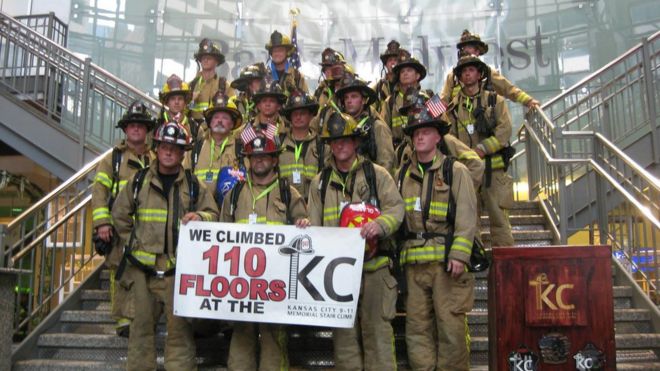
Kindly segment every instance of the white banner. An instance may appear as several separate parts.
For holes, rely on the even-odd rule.
[[[174,294],[174,314],[186,317],[351,328],[354,322],[359,294],[364,252],[364,240],[360,237],[358,228],[330,228],[312,227],[301,229],[291,226],[278,226],[199,222],[192,222],[180,228]]]

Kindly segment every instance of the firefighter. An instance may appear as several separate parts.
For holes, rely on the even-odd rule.
[[[388,126],[376,115],[369,108],[377,99],[377,93],[367,85],[367,83],[355,75],[347,72],[341,81],[340,87],[336,90],[335,94],[342,110],[353,117],[363,129],[366,135],[362,140],[359,147],[358,152],[362,155],[393,173],[394,159],[395,161],[394,150],[392,144],[392,135]]]
[[[203,141],[196,142],[192,151],[188,152],[184,163],[184,168],[191,168],[198,179],[205,183],[210,192],[218,199],[217,186],[221,170],[227,167],[239,170],[241,163],[240,153],[236,153],[236,139],[233,134],[233,130],[240,126],[242,121],[241,115],[232,100],[218,91],[212,101],[210,106],[204,113],[206,123],[208,127]]]
[[[116,125],[124,131],[126,137],[122,142],[113,148],[112,152],[104,156],[97,167],[92,190],[93,227],[95,231],[93,238],[98,252],[106,257],[106,264],[110,270],[110,289],[112,308],[112,316],[116,321],[115,331],[119,336],[128,337],[130,321],[122,312],[122,306],[126,298],[121,295],[122,291],[117,291],[114,273],[121,259],[121,249],[117,244],[118,240],[114,233],[112,224],[111,211],[118,193],[138,170],[148,166],[154,157],[146,142],[147,134],[153,130],[156,123],[144,104],[139,101],[134,101],[128,108]]]
[[[495,69],[487,66],[484,75],[488,89],[493,90],[498,94],[510,100],[524,105],[529,108],[538,107],[541,103],[513,84]],[[479,35],[471,33],[467,30],[464,30],[457,45],[459,59],[464,55],[469,55],[482,56],[488,52],[488,45],[482,41]],[[447,77],[441,93],[441,100],[446,103],[450,103],[460,90],[459,81],[459,77],[452,72],[450,72]]]
[[[196,123],[192,122],[188,116],[188,105],[192,98],[192,94],[188,84],[184,82],[177,74],[172,74],[166,81],[159,93],[159,99],[163,106],[157,123],[161,125],[172,121],[176,121],[180,125],[186,128],[191,135],[194,141],[197,137],[198,132]]]
[[[310,122],[320,108],[314,97],[301,91],[293,91],[289,97],[285,106],[282,110],[282,114],[288,119],[291,124],[290,128],[283,137],[282,144],[282,152],[279,157],[280,177],[286,177],[289,181],[304,198],[308,198],[309,190],[309,185],[312,179],[324,166],[325,162],[330,155],[329,148],[325,145],[316,132],[310,129]]]
[[[255,104],[257,112],[256,117],[244,126],[250,124],[256,131],[267,130],[267,125],[274,125],[277,134],[285,132],[288,123],[283,118],[280,114],[280,109],[286,102],[286,96],[277,82],[267,80],[262,80],[259,88],[252,98]]]
[[[404,130],[405,134],[411,137],[414,150],[407,165],[402,167],[397,175],[400,191],[406,206],[400,262],[404,268],[407,285],[406,308],[406,341],[409,362],[413,370],[469,370],[469,336],[467,322],[467,314],[472,308],[474,300],[474,275],[465,268],[470,260],[472,245],[477,232],[477,202],[470,171],[460,162],[446,161],[446,156],[437,148],[450,128],[447,123],[432,117],[426,107],[422,106],[414,109]],[[450,211],[453,215],[454,223],[448,215]]]
[[[269,42],[264,46],[269,53],[270,63],[267,64],[268,72],[274,81],[278,82],[288,97],[293,90],[302,91],[306,94],[308,90],[307,84],[304,76],[295,66],[291,65],[289,58],[295,51],[295,47],[288,36],[282,34],[276,30],[270,36]]]
[[[258,63],[247,66],[241,69],[239,77],[231,83],[231,87],[239,91],[240,93],[230,98],[234,103],[241,114],[243,122],[250,122],[256,115],[256,110],[254,106],[253,96],[259,89],[261,85],[261,81],[265,78],[267,72],[264,63]]]
[[[452,125],[450,133],[474,150],[485,163],[485,173],[479,193],[484,207],[489,216],[492,247],[513,246],[514,242],[508,216],[508,210],[513,204],[512,178],[506,173],[509,161],[513,154],[509,142],[512,132],[511,118],[505,100],[494,92],[483,88],[482,80],[489,67],[476,56],[470,55],[461,58],[452,72],[458,77],[461,83],[461,89],[454,98],[445,114],[447,119]]]
[[[322,133],[325,121],[336,111],[341,111],[334,92],[339,88],[341,81],[345,73],[354,73],[352,67],[346,63],[343,54],[330,48],[326,48],[321,54],[322,60],[320,64],[322,69],[322,75],[324,78],[319,84],[314,94],[315,97],[319,103],[320,108],[318,114],[312,121],[310,125],[315,132]]]
[[[304,201],[300,194],[283,179],[278,177],[277,171],[279,148],[275,138],[266,137],[263,133],[257,133],[253,140],[243,144],[244,152],[250,163],[250,168],[246,182],[237,184],[224,199],[222,208],[221,221],[245,224],[263,224],[276,225],[292,224],[305,229],[309,224]],[[263,371],[288,369],[287,336],[284,326],[277,324],[235,322],[229,350],[228,371],[245,370],[259,370]],[[261,350],[257,356],[257,348]]]
[[[194,79],[188,83],[192,92],[192,100],[190,104],[190,113],[192,118],[200,127],[204,121],[204,112],[209,106],[210,101],[218,91],[227,96],[233,96],[234,92],[225,77],[218,76],[216,71],[217,67],[225,63],[225,57],[221,52],[219,46],[208,38],[203,38],[199,44],[199,48],[194,54],[194,58],[200,68]]]
[[[457,138],[450,134],[444,134],[438,146],[439,150],[446,156],[451,156],[455,158],[468,168],[472,177],[474,189],[478,189],[482,181],[484,170],[484,163],[477,153]],[[411,116],[425,107],[426,102],[430,99],[427,94],[423,91],[415,89],[410,89],[405,96],[405,103],[399,110],[400,114],[407,116],[409,121]],[[410,160],[413,150],[412,143],[409,135],[405,141],[406,145],[401,152],[400,161],[396,166],[397,169]],[[406,124],[404,131],[408,125]]]
[[[426,76],[426,69],[419,61],[408,54],[401,52],[396,64],[393,68],[393,72],[395,76],[395,87],[391,96],[382,104],[381,115],[392,131],[393,145],[396,150],[399,147],[405,138],[402,129],[406,122],[407,117],[399,113],[399,109],[403,106],[405,93],[408,89],[413,88],[420,89],[420,83]]]
[[[388,239],[398,229],[404,214],[404,205],[389,171],[358,154],[359,141],[363,134],[356,121],[349,115],[343,113],[335,112],[329,119],[328,123],[322,134],[322,138],[328,141],[331,148],[332,155],[323,171],[314,178],[310,186],[309,205],[310,221],[312,225],[319,226],[335,227],[339,226],[341,207],[349,203],[366,201],[379,207],[381,215],[361,227],[360,235],[368,241],[378,240],[376,256],[365,262],[358,307],[358,317],[352,329],[333,329],[334,357],[337,370],[396,370],[396,364],[393,333],[391,322],[396,313],[397,282],[390,271],[392,264]]]
[[[158,127],[153,139],[156,146],[157,160],[147,168],[138,172],[120,192],[112,212],[116,230],[125,249],[122,260],[117,270],[118,290],[123,290],[127,298],[127,313],[132,320],[128,345],[127,370],[156,370],[156,357],[155,330],[158,317],[164,312],[166,319],[167,336],[165,342],[165,369],[170,370],[196,370],[195,345],[191,325],[186,319],[173,315],[173,298],[176,249],[178,238],[179,225],[195,220],[218,221],[219,212],[212,196],[205,186],[181,166],[185,151],[192,147],[192,139],[187,131],[175,122],[170,122]]]
[[[374,107],[380,113],[382,103],[391,95],[394,90],[395,85],[393,69],[394,66],[397,62],[398,58],[401,53],[410,53],[401,48],[399,42],[395,40],[391,40],[387,45],[387,48],[384,53],[379,56],[382,63],[381,75],[384,71],[385,76],[380,79],[372,88],[377,92],[378,99]]]

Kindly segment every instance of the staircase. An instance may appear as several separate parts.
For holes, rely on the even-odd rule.
[[[51,328],[39,336],[36,347],[27,359],[14,363],[14,371],[59,370],[122,370],[127,356],[127,340],[114,335],[114,324],[110,316],[108,271],[99,268],[92,279],[81,287],[76,305],[57,314],[58,318]],[[618,370],[660,370],[660,334],[653,332],[650,310],[634,308],[632,299],[633,291],[632,286],[613,286],[614,298]],[[330,329],[298,326],[290,326],[289,331],[289,353],[291,364],[294,368],[332,368],[332,338]],[[488,370],[487,272],[477,274],[474,309],[468,316],[472,343],[472,364],[474,370]],[[552,232],[545,229],[546,222],[536,202],[517,202],[511,213],[513,233],[517,246],[540,246],[552,244]],[[229,340],[222,332],[208,337],[197,337],[198,362],[201,370],[221,370],[226,364]],[[397,358],[402,369],[408,369],[404,333],[405,313],[398,314],[393,323],[395,327]],[[162,320],[157,329],[158,361],[162,366],[165,329]],[[489,241],[488,218],[482,216],[482,236],[485,242]]]
[[[60,179],[67,179],[85,164],[110,148],[120,136],[120,130],[115,128],[115,124],[121,116],[124,110],[133,100],[141,99],[155,114],[160,108],[159,102],[99,67],[93,64],[89,58],[84,60],[8,15],[0,11],[0,111],[0,138],[15,149],[50,171]]]

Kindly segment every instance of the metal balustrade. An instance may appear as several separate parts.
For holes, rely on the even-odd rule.
[[[92,229],[91,224],[91,188],[96,167],[103,156],[99,157],[85,166],[77,173],[19,216],[6,226],[0,226],[0,246],[5,247],[0,254],[0,265],[23,270],[18,279],[16,312],[14,319],[15,338],[22,338],[38,325],[48,314],[73,288],[74,281],[81,281],[84,273],[102,262],[102,259],[95,259],[96,255],[90,242]],[[112,151],[108,150],[103,155]]]
[[[563,131],[552,123],[543,111],[531,110],[524,125],[530,199],[539,199],[551,223],[557,227],[556,232],[562,244],[569,244],[572,236],[587,235],[590,244],[611,244],[615,254],[641,282],[641,286],[652,299],[660,303],[657,290],[660,284],[660,266],[656,249],[660,231],[660,181],[641,167],[603,135],[592,131]]]
[[[143,100],[155,115],[161,106],[159,102],[94,64],[88,59],[81,58],[18,21],[4,13],[0,12],[0,90],[12,95],[19,100],[43,113],[44,121],[56,127],[77,140],[80,146],[80,167],[84,164],[84,148],[89,149],[96,153],[100,153],[111,147],[119,137],[121,132],[114,126],[132,100]]]
[[[35,14],[13,17],[18,21],[24,24],[33,30],[44,36],[63,47],[67,47],[68,35],[68,25],[66,24],[57,17],[54,12],[50,12],[47,14]]]
[[[562,131],[593,131],[599,133],[620,148],[624,148],[649,132],[655,132],[658,126],[657,107],[660,102],[660,93],[657,88],[660,62],[660,32],[657,32],[610,63],[606,65],[563,93],[543,105],[543,109],[552,123],[561,128]],[[658,151],[658,137],[654,135],[653,150]],[[655,161],[659,160],[660,153],[655,153]]]

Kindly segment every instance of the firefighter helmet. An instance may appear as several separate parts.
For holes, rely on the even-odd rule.
[[[327,123],[324,126],[321,137],[323,140],[330,141],[336,139],[351,137],[362,137],[365,133],[353,117],[347,114],[339,112],[334,112],[328,119]]]
[[[347,93],[351,91],[356,91],[360,92],[363,97],[365,97],[364,105],[366,106],[370,105],[378,100],[378,96],[376,92],[370,87],[369,87],[367,82],[359,78],[356,74],[349,72],[345,72],[343,77],[340,82],[340,86],[335,93],[340,102],[343,100],[343,96]]]
[[[192,138],[187,129],[176,122],[174,121],[162,124],[156,131],[152,140],[158,145],[160,143],[169,143],[181,146],[184,150],[188,150],[192,149]]]
[[[425,67],[415,58],[406,52],[407,53],[401,53],[399,54],[397,62],[393,68],[394,78],[395,76],[395,81],[398,81],[400,71],[405,67],[410,67],[414,69],[419,73],[420,77],[418,82],[422,81],[426,76],[427,72]]]
[[[456,66],[454,67],[453,72],[455,78],[459,79],[462,71],[465,67],[470,66],[475,66],[480,72],[483,76],[489,67],[476,55],[469,55],[465,54],[458,61]]]
[[[187,104],[191,101],[192,95],[189,87],[187,83],[183,81],[180,77],[173,73],[166,81],[159,93],[159,99],[161,103],[166,104],[169,98],[176,95],[182,95]]]
[[[322,60],[320,65],[324,67],[331,66],[337,64],[345,64],[346,62],[345,58],[343,54],[331,48],[327,48],[321,53]]]
[[[128,106],[126,111],[118,122],[116,127],[120,128],[124,131],[129,123],[139,123],[143,124],[147,127],[147,131],[153,130],[156,125],[156,122],[143,102],[136,100]]]
[[[249,89],[249,85],[252,80],[259,80],[264,79],[267,73],[265,65],[261,62],[259,62],[242,68],[240,72],[239,77],[229,85],[233,88],[242,91],[246,91]]]
[[[466,28],[461,35],[460,40],[456,45],[457,49],[461,50],[464,46],[468,45],[472,45],[476,47],[479,51],[481,56],[488,52],[488,45],[482,41],[479,35],[475,33],[471,33]]]
[[[290,56],[294,50],[294,46],[291,40],[288,36],[284,35],[276,30],[270,35],[270,41],[265,45],[265,49],[272,53],[272,49],[279,46],[287,48],[287,56]]]
[[[220,49],[216,43],[207,38],[205,38],[200,41],[198,51],[194,53],[194,59],[198,62],[200,62],[202,57],[206,55],[212,56],[216,59],[218,66],[225,62],[225,56],[221,53]]]
[[[308,109],[313,117],[318,113],[319,105],[314,97],[308,94],[303,91],[297,90],[293,90],[290,95],[285,106],[281,110],[282,115],[286,117],[289,120],[291,120],[291,115],[295,110],[304,109]]]
[[[280,148],[279,137],[276,136],[272,138],[259,133],[259,134],[247,143],[244,143],[242,153],[247,156],[256,155],[276,155],[280,152]]]
[[[387,63],[387,60],[391,57],[396,57],[398,58],[401,52],[408,52],[404,49],[402,49],[399,42],[395,40],[391,40],[387,45],[387,49],[380,56],[381,62],[382,60],[383,65]]]
[[[354,202],[346,205],[341,211],[339,226],[341,227],[356,228],[361,227],[377,218],[382,212],[375,206],[370,203],[360,202]],[[365,255],[364,260],[367,261],[374,257],[378,250],[378,238],[369,238],[366,240],[365,251]]]
[[[287,97],[284,93],[281,87],[278,82],[274,81],[269,81],[263,80],[261,85],[259,89],[253,96],[253,100],[255,104],[258,104],[261,99],[267,97],[272,97],[276,99],[280,105],[285,105]]]
[[[242,122],[242,115],[238,110],[235,103],[221,91],[217,91],[209,104],[209,108],[204,111],[204,115],[207,125],[209,125],[214,114],[218,112],[225,112],[229,114],[232,118],[234,124],[232,130],[239,126]]]

